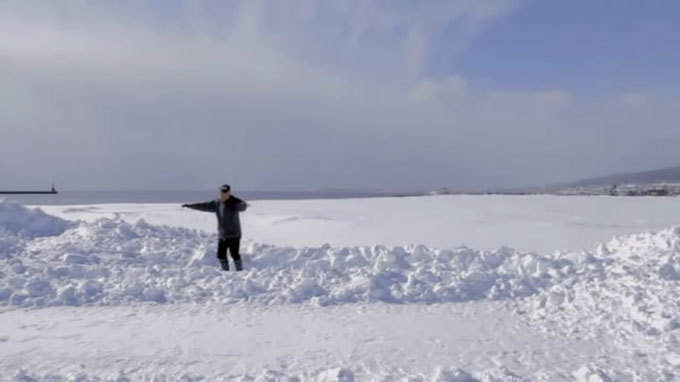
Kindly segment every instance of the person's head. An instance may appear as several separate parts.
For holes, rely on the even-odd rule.
[[[221,201],[225,201],[229,199],[231,196],[231,187],[228,185],[226,184],[220,187],[220,199]]]

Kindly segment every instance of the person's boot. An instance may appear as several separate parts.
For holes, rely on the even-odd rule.
[[[243,264],[241,259],[237,260],[235,260],[235,265],[236,271],[242,271],[243,269]]]
[[[229,264],[228,260],[224,259],[226,260],[220,260],[220,262],[222,270],[227,271],[229,271]]]

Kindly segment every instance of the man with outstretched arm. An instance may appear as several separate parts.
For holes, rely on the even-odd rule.
[[[229,271],[229,264],[227,256],[227,249],[229,251],[237,271],[243,270],[243,265],[240,253],[240,242],[242,236],[240,218],[239,214],[247,209],[248,204],[242,200],[232,195],[230,186],[225,184],[220,189],[220,195],[218,199],[202,203],[188,204],[181,205],[183,207],[205,212],[215,213],[217,217],[219,237],[217,256],[223,270]]]

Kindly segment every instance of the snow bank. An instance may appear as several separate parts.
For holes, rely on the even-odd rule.
[[[32,223],[34,215],[49,220],[39,211],[29,210],[15,204],[3,204],[0,211],[11,210],[17,221],[30,222],[29,227],[41,226],[40,230],[28,230],[15,223],[13,230],[0,233],[0,256],[8,259],[0,267],[3,277],[0,283],[0,304],[19,307],[94,304],[111,305],[144,302],[167,303],[202,303],[211,301],[223,303],[246,301],[271,304],[313,302],[322,305],[378,301],[392,303],[431,303],[513,298],[533,295],[548,285],[554,277],[560,277],[564,265],[535,254],[523,254],[504,248],[493,252],[477,251],[466,248],[443,250],[419,246],[389,248],[382,246],[341,248],[323,247],[294,249],[255,244],[245,248],[246,273],[225,273],[220,271],[215,258],[215,236],[187,229],[149,225],[142,220],[133,225],[120,220],[103,219],[92,223],[81,222],[70,224],[54,219],[54,227]],[[59,236],[23,235],[60,231]]]
[[[575,266],[573,270],[534,297],[529,311],[534,319],[551,322],[550,328],[563,334],[576,335],[597,338],[605,333],[615,333],[622,345],[634,343],[636,356],[658,361],[663,365],[676,370],[680,369],[680,226],[655,233],[646,233],[616,238],[609,243],[600,245],[595,251],[564,255],[565,259]],[[667,371],[666,375],[672,380],[673,373]]]
[[[21,236],[33,238],[38,237],[59,235],[65,231],[70,224],[65,220],[46,214],[39,209],[28,210],[17,202],[0,199],[0,232],[5,231]]]
[[[208,302],[230,303],[248,301],[269,304],[312,302],[322,305],[378,301],[392,303],[438,303],[536,296],[532,312],[536,316],[548,316],[571,309],[589,309],[607,312],[613,321],[627,313],[631,324],[651,333],[680,328],[680,317],[675,310],[680,299],[677,287],[680,280],[680,227],[653,234],[644,234],[620,238],[591,252],[544,255],[520,253],[506,247],[495,251],[478,251],[462,247],[455,249],[435,249],[423,246],[391,247],[382,246],[333,248],[327,245],[322,247],[290,248],[251,244],[244,249],[246,272],[220,272],[215,257],[216,236],[193,230],[148,224],[142,220],[133,225],[120,220],[102,219],[92,223],[71,223],[13,203],[3,202],[0,208],[0,258],[6,259],[0,266],[0,304],[20,307],[93,304],[110,305],[149,302],[161,303]]]

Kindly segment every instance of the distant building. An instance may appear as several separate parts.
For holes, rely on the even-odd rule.
[[[651,189],[647,190],[646,194],[649,196],[668,196],[669,194],[668,190],[664,188],[660,188],[662,189]]]
[[[613,196],[617,196],[619,195],[618,186],[617,184],[614,184],[610,190],[610,195]]]
[[[442,189],[434,191],[429,192],[429,195],[448,195],[452,194],[452,193],[449,188],[442,188]]]

